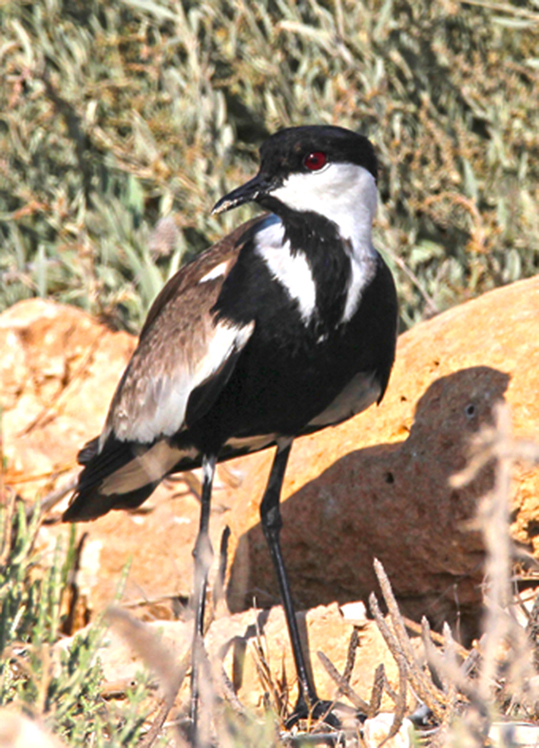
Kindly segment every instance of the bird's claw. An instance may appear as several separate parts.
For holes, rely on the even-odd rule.
[[[289,730],[302,720],[309,720],[311,723],[316,722],[320,722],[338,730],[342,726],[339,719],[332,711],[334,706],[334,702],[314,699],[308,703],[304,697],[300,696],[291,715],[288,718],[285,724],[286,729]]]

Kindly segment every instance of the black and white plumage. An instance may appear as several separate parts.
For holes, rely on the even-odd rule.
[[[64,521],[93,520],[111,509],[132,508],[141,504],[166,475],[203,465],[204,477],[200,542],[205,544],[214,462],[277,444],[276,457],[260,513],[280,581],[298,672],[301,704],[316,701],[316,693],[304,665],[278,539],[280,526],[279,495],[292,439],[345,420],[383,398],[395,353],[397,305],[392,275],[372,244],[371,233],[376,204],[376,159],[371,145],[365,137],[338,127],[308,126],[282,130],[268,139],[261,148],[261,166],[257,176],[216,203],[216,213],[252,200],[270,212],[244,224],[183,268],[165,286],[150,309],[138,345],[114,395],[103,432],[80,452],[79,459],[83,467],[74,499],[64,515]],[[201,630],[207,570],[198,565],[198,626]]]

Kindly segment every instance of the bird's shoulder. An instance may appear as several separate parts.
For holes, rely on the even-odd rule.
[[[188,317],[205,315],[214,304],[225,280],[234,266],[242,249],[266,218],[266,214],[252,219],[242,224],[181,268],[177,272],[165,285],[155,299],[148,313],[139,337],[141,341],[160,325],[160,321],[171,314],[177,316],[182,314]]]
[[[163,435],[170,436],[185,427],[187,415],[198,414],[203,406],[198,402],[196,411],[193,392],[211,381],[213,394],[218,393],[232,372],[239,354],[250,338],[255,324],[251,321],[241,323],[216,316],[212,311],[224,282],[237,261],[240,252],[264,217],[257,217],[239,227],[181,269],[166,284],[152,305],[135,350],[113,397],[105,428],[105,437],[112,432],[123,441],[150,442]],[[209,402],[205,392],[204,407]]]

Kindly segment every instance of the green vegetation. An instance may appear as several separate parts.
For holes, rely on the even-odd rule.
[[[117,748],[136,744],[145,718],[145,711],[141,706],[146,693],[144,681],[128,692],[125,706],[109,705],[102,697],[102,672],[96,654],[104,632],[104,623],[96,621],[85,635],[78,636],[70,648],[58,649],[57,643],[69,619],[70,576],[74,573],[75,547],[75,527],[59,535],[51,562],[44,564],[43,553],[35,549],[41,522],[39,510],[35,508],[28,517],[23,503],[19,501],[14,509],[13,504],[0,507],[0,705],[13,704],[31,716],[39,718],[52,730],[74,746],[90,745]]]
[[[536,273],[539,267],[539,11],[535,4],[415,0],[178,0],[21,0],[1,5],[0,85],[0,309],[35,293],[76,304],[117,324],[137,331],[154,294],[180,263],[252,213],[248,207],[216,220],[208,214],[217,197],[254,173],[257,147],[267,134],[283,126],[310,123],[332,123],[362,130],[375,142],[381,163],[381,201],[376,230],[376,244],[384,250],[397,275],[404,321],[408,326],[424,316],[500,284]]]
[[[149,747],[188,745],[178,733],[174,739],[173,730],[179,719],[168,728],[163,726],[185,673],[177,680],[182,665],[170,669],[169,654],[155,634],[140,634],[140,623],[118,608],[110,613],[109,623],[115,624],[130,646],[144,655],[144,662],[152,668],[164,692],[163,703],[156,699],[156,681],[150,682],[147,672],[139,673],[131,685],[107,690],[98,656],[106,629],[102,616],[65,644],[61,641],[72,626],[77,586],[75,581],[77,554],[75,526],[59,531],[53,551],[44,548],[43,518],[38,505],[31,510],[9,493],[10,498],[6,503],[0,502],[0,708],[8,706],[29,717],[62,739],[62,745],[75,747],[110,748]],[[277,746],[274,714],[270,711],[265,715],[251,715],[241,708],[239,712],[225,706],[211,714],[226,745],[244,748]],[[0,745],[7,734],[4,712],[0,718]],[[162,719],[155,715],[156,702],[161,708]],[[171,702],[166,703],[172,680]]]
[[[76,304],[120,327],[137,331],[156,292],[179,265],[253,213],[250,207],[213,219],[209,210],[222,194],[254,174],[257,147],[268,134],[287,125],[330,123],[361,130],[375,142],[381,165],[376,241],[396,274],[405,326],[495,286],[539,272],[539,3],[480,0],[77,0],[4,0],[0,7],[0,310],[34,294]],[[50,564],[36,548],[41,518],[18,502],[12,514],[3,485],[0,459],[0,705],[12,704],[43,722],[69,745],[135,746],[144,734],[146,685],[142,682],[120,703],[103,699],[101,669],[95,657],[104,630],[100,621],[60,655],[55,645],[70,628],[70,581],[76,558],[75,535],[61,532]],[[498,714],[536,719],[538,699],[528,706],[529,650],[519,644],[518,688],[510,689],[508,676],[495,681],[495,655],[490,654],[478,677],[482,690],[474,702],[474,684],[453,668],[453,642],[447,631],[441,679],[448,693],[443,729],[463,706],[456,688],[461,688],[485,723]],[[273,719],[246,730],[235,714],[228,727],[229,745],[270,745],[274,736]],[[495,645],[524,636],[514,626],[498,632],[493,622],[488,633]],[[499,691],[496,707],[491,692],[494,681]]]

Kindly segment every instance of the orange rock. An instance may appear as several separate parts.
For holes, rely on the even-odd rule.
[[[516,437],[538,437],[539,412],[539,276],[496,290],[416,326],[399,338],[396,364],[383,402],[342,425],[295,441],[283,491],[283,547],[295,598],[301,607],[366,598],[377,587],[372,565],[375,555],[382,561],[405,613],[416,618],[424,614],[439,622],[447,618],[474,629],[481,596],[482,570],[482,547],[480,535],[470,527],[478,499],[491,485],[492,473],[485,469],[471,485],[459,490],[449,488],[448,478],[465,466],[469,440],[481,425],[491,420],[492,405],[503,398],[510,404]],[[260,605],[274,604],[278,593],[258,519],[258,505],[269,468],[270,454],[251,456],[249,469],[232,512],[233,537],[237,544],[228,597],[233,610],[249,604],[255,591]],[[519,541],[534,545],[539,519],[539,471],[523,464],[514,469],[513,534]]]
[[[263,692],[257,670],[258,656],[255,652],[256,633],[257,627],[261,633],[266,662],[269,666],[274,684],[286,682],[290,690],[289,698],[293,705],[297,696],[295,670],[289,643],[284,613],[280,605],[267,610],[250,609],[244,613],[222,618],[213,622],[206,638],[206,645],[211,655],[218,660],[224,660],[225,669],[244,706],[254,708],[263,706]],[[297,616],[304,650],[309,653],[308,664],[312,671],[318,694],[325,699],[343,698],[338,696],[338,687],[321,663],[317,653],[321,652],[330,660],[340,674],[344,672],[353,625],[342,616],[337,603],[326,606],[319,606]],[[355,661],[349,684],[363,700],[369,702],[376,668],[382,663],[391,684],[398,690],[398,669],[375,623],[366,619],[359,628],[359,643],[355,655]],[[384,695],[386,708],[394,704]]]
[[[416,618],[427,612],[435,621],[460,614],[461,624],[474,623],[481,594],[482,539],[467,522],[474,516],[477,499],[491,484],[491,474],[485,470],[468,488],[450,489],[447,478],[465,465],[469,437],[490,420],[492,405],[504,397],[511,406],[516,436],[537,437],[539,405],[539,278],[532,278],[492,292],[419,325],[400,337],[395,368],[383,403],[338,427],[295,441],[283,493],[283,547],[296,600],[304,608],[337,601],[365,600],[376,584],[372,569],[373,556],[381,558],[404,611]],[[0,316],[0,387],[8,482],[29,499],[56,486],[61,469],[73,467],[79,446],[100,431],[111,396],[136,341],[125,333],[113,333],[80,310],[40,300],[19,303]],[[112,598],[122,568],[131,557],[132,565],[123,598],[144,616],[172,617],[175,597],[188,595],[191,585],[191,552],[198,524],[197,479],[189,477],[162,485],[137,513],[114,513],[78,528],[88,534],[82,558],[82,577],[91,610],[99,610]],[[227,597],[234,611],[253,602],[266,606],[278,602],[277,587],[258,521],[258,507],[269,469],[271,453],[259,453],[220,467],[213,505],[212,536],[216,551],[224,525],[232,527],[229,558],[233,560]],[[513,535],[539,553],[539,472],[523,464],[515,470]],[[42,472],[50,476],[40,482],[20,482]]]
[[[79,309],[40,299],[19,302],[0,315],[0,403],[3,409],[3,435],[8,468],[7,479],[23,496],[34,499],[37,491],[53,485],[59,474],[75,466],[76,451],[89,436],[100,431],[110,397],[135,345],[132,336],[122,332],[112,332]],[[41,480],[28,480],[37,475],[46,476]]]
[[[214,688],[219,692],[223,667],[243,706],[250,710],[264,708],[264,687],[259,674],[260,659],[257,642],[261,644],[273,685],[293,705],[297,697],[296,674],[289,645],[284,613],[280,605],[269,610],[252,610],[222,617],[212,622],[205,637],[205,647],[213,667]],[[143,666],[152,670],[158,682],[175,680],[175,676],[161,670],[178,667],[184,655],[189,657],[193,626],[183,621],[155,621],[143,626],[133,624],[116,626],[113,619],[98,652],[105,680],[103,691],[111,693],[135,681]],[[338,686],[321,664],[317,653],[322,651],[341,675],[345,669],[353,625],[341,615],[338,604],[320,606],[305,613],[298,613],[298,623],[306,651],[310,653],[310,663],[318,692],[322,698],[345,700],[338,692]],[[374,621],[363,620],[358,628],[359,640],[349,684],[363,700],[369,702],[377,667],[383,662],[386,675],[391,685],[398,690],[398,669]],[[189,679],[185,679],[179,697],[186,704],[189,698]],[[74,637],[62,639],[56,646],[57,653],[70,647]],[[393,708],[393,703],[384,692],[383,703],[385,708]]]

